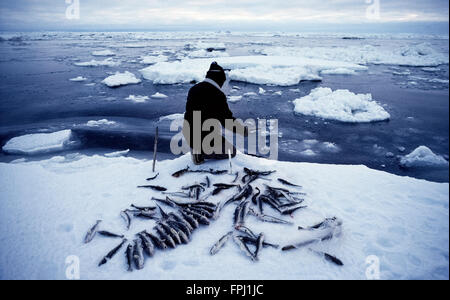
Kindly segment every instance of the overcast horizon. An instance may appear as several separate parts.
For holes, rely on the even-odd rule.
[[[449,10],[448,1],[440,0],[424,1],[388,0],[371,0],[369,4],[364,0],[331,0],[318,2],[310,0],[285,0],[280,7],[279,1],[265,0],[243,0],[237,1],[211,0],[207,1],[197,0],[182,1],[178,0],[161,1],[157,0],[140,1],[136,0],[123,1],[115,0],[79,0],[79,10],[76,0],[17,0],[13,2],[1,2],[0,7],[0,30],[5,31],[156,31],[273,31],[300,32],[343,32],[448,34]]]

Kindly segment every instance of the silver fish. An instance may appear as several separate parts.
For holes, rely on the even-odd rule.
[[[213,255],[217,254],[223,246],[227,243],[231,236],[232,236],[233,232],[228,232],[228,233],[219,239],[219,241],[214,244],[210,251],[210,254]]]
[[[130,272],[134,271],[133,270],[132,264],[133,260],[133,256],[134,248],[133,243],[132,243],[128,245],[127,248],[126,252],[125,252],[127,260],[128,270]]]
[[[190,239],[191,234],[192,234],[188,227],[183,223],[181,223],[171,219],[172,220],[168,220],[167,222],[170,226],[178,231],[178,235],[181,237],[179,238],[183,240],[184,237],[182,237],[179,233],[182,232],[184,236],[188,239]]]
[[[292,222],[281,219],[271,216],[259,213],[254,211],[253,208],[250,208],[248,213],[254,216],[259,220],[265,222],[279,224],[285,224],[290,225],[294,224]]]
[[[152,241],[149,236],[148,236],[143,233],[139,233],[138,235],[142,241],[144,248],[145,252],[150,256],[153,256],[155,251],[154,249],[154,245]]]
[[[240,226],[239,228],[235,228],[239,231],[243,233],[252,238],[257,239],[257,237],[249,228],[244,226]]]
[[[182,217],[181,217],[177,214],[173,213],[169,213],[170,218],[175,221],[184,225],[185,225],[189,232],[189,236],[194,230],[194,229],[189,222],[188,222]]]
[[[247,244],[251,244],[256,246],[257,244],[257,239],[249,237],[250,236],[238,236]],[[264,241],[262,245],[264,248],[271,247],[277,249],[279,248],[279,245],[269,243],[265,241]]]
[[[163,250],[167,249],[167,245],[158,237],[152,234],[145,231],[143,232],[142,232],[145,236],[149,237],[155,246],[159,249]]]
[[[144,251],[141,239],[136,239],[134,242],[135,246],[134,247],[134,251],[133,256],[136,268],[139,270],[143,269],[145,260],[144,259],[144,255],[143,251]]]
[[[165,232],[161,225],[157,225],[155,228],[155,229],[158,233],[160,236],[168,246],[172,248],[176,248],[176,244],[172,237],[166,233]]]
[[[84,241],[86,244],[92,241],[95,236],[96,235],[99,224],[103,221],[99,220],[97,220],[95,225],[88,231],[85,237]]]
[[[341,230],[342,222],[339,218],[332,218],[330,219],[326,219],[325,221],[314,226],[307,231],[303,231],[305,236],[302,241],[292,245],[288,245],[282,248],[282,251],[297,249],[317,242],[328,240],[340,234]]]
[[[318,255],[323,257],[326,260],[338,266],[342,266],[344,265],[342,261],[336,257],[327,253],[319,251],[316,251],[310,248],[309,249],[309,250]]]
[[[260,251],[263,247],[263,245],[265,238],[265,236],[262,232],[258,237],[257,241],[256,242],[256,249],[254,255],[257,260],[258,260],[258,255]]]
[[[124,239],[121,243],[110,251],[101,261],[98,266],[100,267],[101,266],[105,264],[111,259],[114,257],[114,256],[122,247],[127,241],[127,239]]]
[[[168,224],[165,222],[161,222],[159,223],[167,234],[170,235],[175,242],[177,244],[181,244],[181,240],[179,236],[177,231]]]
[[[199,224],[197,220],[190,214],[182,210],[180,210],[180,212],[185,220],[195,229],[199,227]]]
[[[99,234],[106,237],[117,238],[124,238],[124,235],[121,235],[113,233],[106,231],[98,231],[98,235]]]
[[[121,217],[125,220],[126,224],[127,231],[128,230],[130,229],[131,221],[131,217],[128,211],[129,210],[125,210],[120,213]]]
[[[252,261],[256,261],[257,260],[253,253],[252,253],[242,239],[236,236],[233,236],[233,239],[235,242],[240,248]]]

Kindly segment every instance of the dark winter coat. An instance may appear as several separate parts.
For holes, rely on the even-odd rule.
[[[205,82],[200,82],[191,88],[188,94],[185,114],[184,118],[188,123],[190,127],[190,137],[193,137],[193,111],[201,111],[201,124],[208,119],[215,119],[219,121],[224,128],[225,124],[225,120],[230,119],[235,120],[232,113],[229,108],[225,94],[211,83]],[[190,147],[193,148],[192,141],[187,138],[185,133],[186,139]],[[202,131],[202,139],[210,133]]]

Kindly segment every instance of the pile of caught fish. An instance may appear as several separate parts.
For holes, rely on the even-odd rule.
[[[157,221],[151,232],[146,230],[136,234],[134,240],[129,242],[124,236],[99,229],[101,222],[100,220],[89,230],[85,238],[85,243],[92,241],[96,234],[112,238],[121,238],[122,242],[105,255],[100,262],[99,266],[105,264],[115,256],[124,245],[128,243],[125,254],[129,271],[144,268],[146,255],[152,257],[156,250],[165,250],[189,243],[195,230],[202,225],[207,226],[219,217],[223,208],[232,204],[236,204],[233,220],[233,230],[227,233],[214,244],[210,251],[210,255],[216,255],[231,238],[252,261],[259,261],[259,254],[263,248],[271,247],[277,249],[279,245],[268,242],[264,233],[256,234],[246,226],[246,218],[251,215],[263,222],[292,225],[291,221],[285,220],[282,216],[290,215],[299,210],[308,208],[303,203],[305,194],[301,191],[302,187],[280,178],[277,179],[278,185],[268,184],[272,181],[269,177],[277,171],[257,171],[244,168],[242,172],[236,173],[233,181],[229,183],[212,183],[210,176],[228,174],[227,170],[192,170],[188,167],[173,174],[174,179],[189,173],[199,173],[208,174],[203,182],[181,187],[179,192],[168,192],[167,188],[155,185],[145,185],[137,187],[150,189],[161,193],[161,198],[152,198],[156,206],[142,207],[134,205],[120,213],[125,222],[128,231],[133,218],[138,218]],[[341,232],[342,221],[337,218],[329,218],[311,227],[297,229],[309,232],[309,238],[297,244],[282,247],[282,252],[303,247],[322,241],[331,239]],[[207,201],[211,197],[217,197],[222,191],[236,189],[235,193],[217,204]],[[308,249],[337,265],[344,265],[339,259],[327,253]],[[265,213],[265,206],[273,208],[280,216],[273,216]],[[161,204],[170,207],[176,211],[168,213],[159,206]],[[261,188],[254,185],[257,180],[265,181]],[[155,180],[159,174],[146,180]]]

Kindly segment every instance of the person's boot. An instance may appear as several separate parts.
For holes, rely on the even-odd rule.
[[[204,162],[204,158],[203,158],[202,154],[195,154],[191,153],[192,160],[195,165],[200,165]]]

